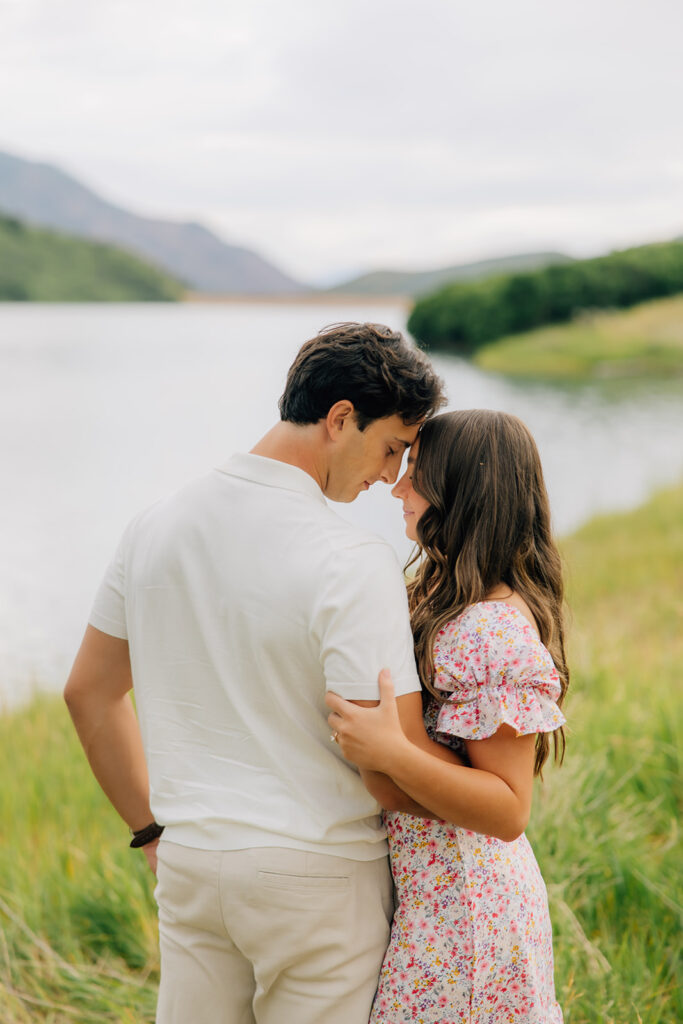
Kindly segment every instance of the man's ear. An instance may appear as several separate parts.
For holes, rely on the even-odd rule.
[[[346,399],[342,399],[335,403],[330,409],[325,420],[326,429],[331,440],[337,440],[352,423],[355,424],[355,408],[352,402]]]

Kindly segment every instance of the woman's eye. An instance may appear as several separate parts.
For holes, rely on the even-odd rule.
[[[394,449],[389,448],[387,453],[388,457],[392,457],[396,455],[398,451],[392,450]]]

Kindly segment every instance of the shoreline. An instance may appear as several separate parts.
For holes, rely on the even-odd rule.
[[[412,297],[399,295],[381,295],[322,292],[308,292],[279,295],[218,294],[188,291],[180,299],[180,304],[240,305],[393,305],[408,310],[413,302]]]

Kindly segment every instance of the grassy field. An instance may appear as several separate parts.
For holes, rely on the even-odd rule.
[[[660,376],[670,374],[683,374],[683,294],[675,297],[648,302],[625,311],[585,314],[570,324],[539,328],[530,332],[502,338],[481,348],[474,357],[474,362],[483,369],[525,378],[533,378],[578,380],[623,377]]]
[[[563,544],[572,607],[571,660],[573,675],[568,706],[570,728],[565,766],[550,771],[537,797],[529,833],[548,884],[556,938],[557,983],[566,1018],[572,1024],[672,1024],[683,1019],[680,967],[681,891],[680,848],[682,705],[680,680],[683,655],[683,485],[660,494],[651,503],[630,514],[597,518]]]
[[[529,832],[548,885],[555,932],[557,990],[568,1024],[672,1024],[683,1019],[683,1006],[677,978],[681,919],[679,814],[681,732],[680,666],[683,662],[683,486],[664,492],[637,512],[597,519],[563,544],[573,613],[571,651],[573,678],[567,709],[571,725],[565,766],[548,770],[537,794]],[[5,1024],[87,1022],[153,1022],[158,967],[152,879],[141,856],[126,848],[126,832],[92,781],[60,700],[43,698],[26,710],[0,718],[0,822],[0,1020]]]

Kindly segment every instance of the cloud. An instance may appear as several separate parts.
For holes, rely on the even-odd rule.
[[[569,7],[532,0],[481,0],[477,5],[389,0],[214,2],[87,0],[0,2],[4,29],[0,44],[0,92],[17,100],[5,108],[2,145],[11,150],[55,160],[112,197],[143,211],[208,219],[231,239],[256,246],[296,273],[329,275],[335,265],[390,263],[430,265],[478,252],[528,249],[545,239],[563,248],[601,247],[627,238],[680,232],[683,191],[683,139],[677,128],[682,96],[679,49],[683,8],[668,1],[578,0]]]

